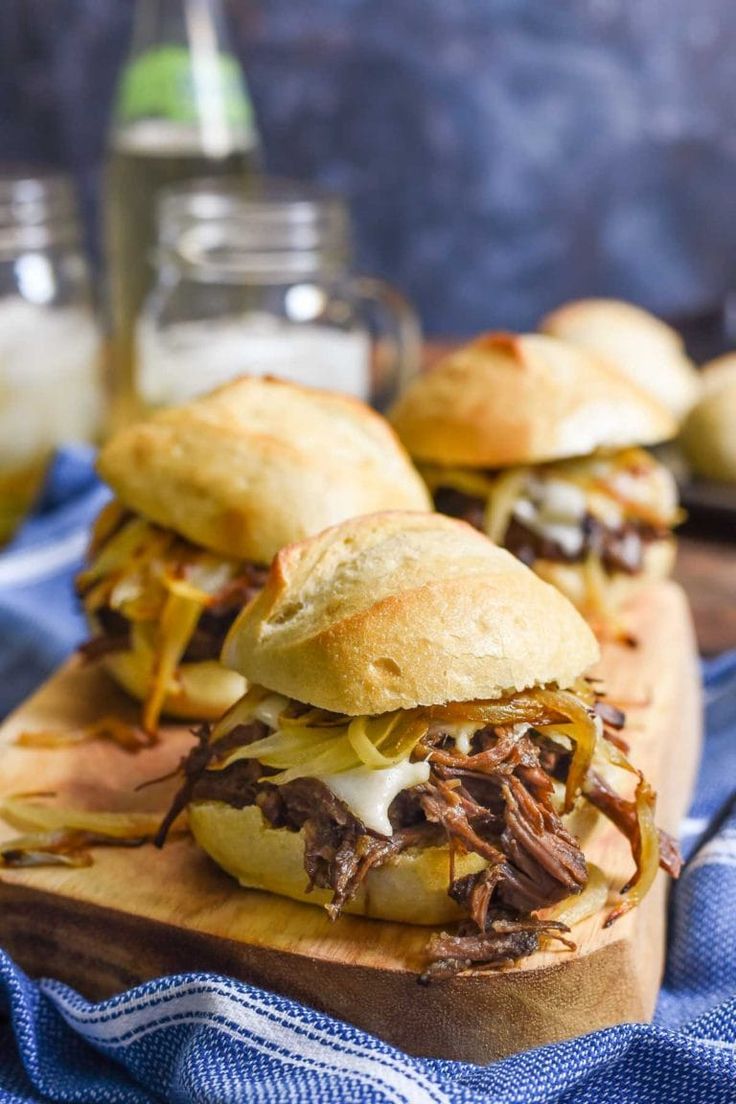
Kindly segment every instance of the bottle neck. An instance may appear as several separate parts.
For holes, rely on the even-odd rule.
[[[152,122],[158,121],[171,135],[167,144],[176,144],[176,131],[179,145],[189,153],[199,152],[210,158],[222,158],[234,152],[245,152],[255,149],[257,141],[250,100],[241,68],[229,38],[221,0],[138,0],[130,55],[120,83],[114,123],[113,145],[135,146],[141,134],[150,132]]]
[[[155,45],[170,44],[187,45],[186,19],[185,15],[186,7],[183,0],[138,0],[134,12],[133,30],[129,55],[130,59],[144,54]]]
[[[197,48],[229,55],[234,52],[227,26],[222,0],[138,0],[135,10],[129,59],[145,54],[153,47],[165,45],[178,45],[193,49]]]

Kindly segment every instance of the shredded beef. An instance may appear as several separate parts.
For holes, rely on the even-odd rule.
[[[552,804],[553,785],[539,764],[539,748],[528,736],[512,729],[501,730],[496,742],[474,755],[465,756],[456,751],[434,750],[429,757],[436,782],[426,787],[421,802],[428,820],[442,824],[450,839],[483,856],[496,869],[493,887],[498,900],[507,906],[527,911],[548,906],[581,889],[587,880],[587,868],[579,844],[565,829]],[[448,779],[456,784],[450,789]]]
[[[607,740],[625,754],[629,753],[630,745],[621,732],[625,724],[625,715],[623,711],[611,703],[598,699],[595,703],[593,709],[602,720]],[[632,643],[631,639],[622,641]]]
[[[346,887],[352,897],[372,869],[382,865],[408,848],[422,848],[441,845],[445,841],[442,831],[432,824],[425,822],[420,824],[400,828],[395,831],[391,837],[384,837],[365,833],[358,840],[357,851],[359,862],[355,868],[352,882]]]
[[[197,662],[219,659],[226,635],[242,608],[257,595],[264,585],[268,571],[266,567],[250,563],[244,563],[240,574],[222,587],[213,597],[209,605],[202,613],[182,658],[182,662]],[[91,661],[118,651],[124,651],[130,648],[130,622],[118,611],[104,605],[94,613],[100,625],[101,632],[80,647],[79,651],[86,660]]]
[[[130,646],[130,623],[119,612],[108,607],[102,607],[95,615],[100,626],[100,633],[80,646],[78,650],[83,659],[89,662],[94,661],[106,655],[127,650]]]
[[[408,827],[424,824],[426,819],[421,804],[421,787],[413,787],[412,789],[401,791],[393,801],[389,809],[389,818],[393,829]]]
[[[254,742],[269,731],[259,722],[237,726],[226,738],[211,745],[205,728],[198,733],[198,742],[182,764],[184,782],[156,839],[161,844],[172,821],[189,801],[218,800],[239,808],[256,805],[271,827],[304,833],[304,868],[309,886],[331,891],[328,913],[334,920],[361,888],[370,871],[387,863],[407,848],[449,846],[448,892],[467,917],[455,934],[434,936],[429,949],[430,965],[422,979],[435,979],[482,966],[492,969],[535,952],[544,938],[563,939],[564,924],[539,919],[537,913],[584,889],[588,875],[585,858],[577,840],[568,832],[555,809],[553,777],[564,782],[571,755],[547,737],[520,726],[480,727],[466,755],[439,729],[431,730],[418,751],[430,764],[430,780],[398,795],[390,805],[391,837],[368,830],[330,788],[315,778],[301,778],[278,786],[269,781],[270,770],[255,760],[238,760],[223,769],[220,765],[231,749]],[[634,803],[620,798],[592,771],[586,781],[585,796],[616,824],[637,854],[638,828]],[[680,864],[676,844],[660,832],[661,866],[676,876]],[[455,877],[458,858],[469,853],[479,855],[488,864],[476,873]],[[602,711],[609,726],[618,723],[619,713]]]
[[[668,833],[658,828],[659,854],[660,860],[659,864],[661,868],[673,878],[678,878],[681,871],[683,860],[677,841]]]
[[[119,636],[101,635],[94,637],[79,646],[78,653],[85,662],[92,663],[107,655],[128,650],[130,646],[130,635],[127,631]]]
[[[219,659],[225,637],[241,609],[256,596],[263,587],[268,571],[266,567],[246,562],[240,575],[225,585],[213,598],[212,602],[200,617],[183,657],[183,662],[194,662]]]
[[[333,899],[327,910],[336,919],[345,904],[355,895],[371,868],[382,864],[408,847],[440,845],[444,836],[428,823],[398,828],[390,838],[368,833],[343,802],[322,782],[313,778],[301,778],[280,786],[271,785],[267,780],[268,771],[256,760],[239,760],[221,770],[200,769],[200,747],[190,753],[188,769],[197,771],[184,801],[220,801],[238,808],[256,804],[271,827],[304,832],[304,864],[309,886],[333,890]],[[178,813],[183,806],[180,799],[175,804]],[[250,733],[251,739],[261,737]]]
[[[646,546],[651,542],[667,536],[667,531],[638,521],[627,521],[619,529],[611,529],[589,514],[582,521],[583,542],[578,553],[570,554],[554,541],[530,530],[515,518],[512,518],[504,538],[505,547],[530,567],[537,558],[562,562],[581,562],[589,552],[594,551],[599,555],[603,567],[609,572],[636,574],[641,570]]]
[[[510,861],[510,876],[499,884],[499,898],[507,906],[524,911],[530,911],[556,903],[573,893],[580,892],[587,880],[587,865],[578,841],[567,832],[558,816],[550,806],[534,800],[520,780],[512,776],[504,787],[504,796],[506,800],[506,827],[502,837],[503,848]]]
[[[263,774],[263,769],[257,760],[239,760],[221,770],[210,770],[203,772],[191,787],[190,801],[219,801],[236,808],[241,808],[255,804],[260,789],[258,783]]]
[[[438,512],[464,520],[478,529],[482,531],[484,527],[486,500],[482,497],[469,495],[450,487],[439,487],[436,491],[434,497],[435,505]]]
[[[512,726],[495,730],[488,728],[483,729],[474,737],[474,743],[482,746],[476,751],[474,747],[470,755],[463,755],[454,748],[447,749],[439,748],[432,751],[432,763],[485,775],[500,771],[506,774],[520,765],[533,766],[538,762],[537,749],[526,733],[518,728]]]
[[[614,705],[599,699],[595,703],[594,710],[604,723],[608,727],[618,730],[623,728],[625,724],[625,715],[623,711]]]
[[[471,930],[463,925],[455,936],[444,932],[431,938],[428,947],[428,953],[431,963],[420,979],[423,983],[450,977],[479,965],[485,968],[496,968],[511,964],[538,951],[542,937],[551,937],[561,941],[570,947],[575,946],[561,934],[569,930],[564,924],[554,921],[545,921],[531,917],[523,920],[500,915],[487,921],[487,926],[480,930]]]
[[[248,725],[238,725],[222,739],[215,742],[210,741],[210,728],[203,724],[195,733],[197,742],[189,752],[180,762],[179,771],[183,776],[183,783],[175,795],[171,805],[163,820],[154,840],[156,847],[162,847],[173,823],[190,802],[197,787],[201,787],[200,795],[214,773],[225,773],[207,771],[210,765],[222,759],[235,747],[243,746],[256,741],[266,735],[268,731],[267,727],[257,720]],[[206,800],[220,800],[209,793]],[[258,763],[259,775],[262,770]],[[200,800],[206,799],[200,796]]]
[[[484,809],[473,801],[469,796],[438,781],[435,785],[428,784],[421,800],[422,807],[429,822],[438,824],[444,829],[448,838],[463,845],[465,849],[478,854],[492,863],[503,862],[503,854],[495,844],[481,834],[479,821],[483,822],[489,819]]]
[[[581,562],[591,550],[599,555],[604,568],[611,573],[635,574],[641,571],[647,544],[668,536],[668,530],[637,521],[627,521],[619,529],[612,529],[590,515],[586,515],[582,522],[583,542],[580,551],[571,555],[556,542],[529,529],[513,516],[503,539],[504,546],[528,566],[541,559],[563,562]],[[465,520],[482,531],[484,527],[485,501],[482,497],[470,495],[450,487],[439,487],[434,495],[437,511]]]
[[[634,855],[639,851],[639,829],[637,820],[635,803],[621,797],[595,772],[590,772],[586,780],[583,792],[585,797],[601,812],[614,823],[619,830],[630,842]],[[678,845],[669,834],[660,829],[658,833],[659,841],[659,866],[674,878],[678,877],[682,866],[682,860]]]
[[[490,904],[493,894],[504,875],[505,863],[499,863],[495,865],[490,865],[476,874],[471,874],[452,881],[449,890],[449,895],[467,912],[478,930],[482,932],[486,930]]]

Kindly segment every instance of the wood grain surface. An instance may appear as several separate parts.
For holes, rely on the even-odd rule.
[[[679,538],[675,577],[685,590],[690,600],[699,648],[704,655],[713,655],[736,647],[736,530],[732,535],[733,542],[701,538],[689,533]]]
[[[184,837],[164,848],[96,849],[91,868],[4,869],[0,883],[0,943],[31,973],[57,976],[94,997],[111,994],[145,978],[185,970],[213,970],[264,985],[353,1022],[412,1053],[485,1062],[514,1051],[624,1020],[646,1020],[652,1012],[663,962],[666,878],[661,874],[643,907],[604,930],[602,914],[575,928],[577,951],[546,950],[513,969],[421,987],[416,983],[430,929],[348,917],[332,924],[322,909],[238,887]],[[1,735],[0,793],[53,790],[60,805],[103,809],[164,809],[171,791],[171,781],[135,792],[133,786],[169,771],[192,740],[185,728],[169,728],[158,746],[133,755],[101,740],[60,750],[20,748],[14,742],[23,730],[74,730],[105,713],[133,717],[130,704],[98,670],[73,663],[63,669],[4,724]],[[696,766],[700,736],[700,708],[694,643],[686,601],[678,587],[664,583],[641,596],[631,613],[642,643],[637,650],[608,645],[601,669],[612,698],[626,704],[632,757],[659,789],[658,822],[674,831],[686,808]],[[600,821],[586,845],[588,856],[604,869],[612,887],[621,887],[633,869],[626,844],[607,822]]]

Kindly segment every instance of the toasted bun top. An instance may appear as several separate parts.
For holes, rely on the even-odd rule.
[[[736,483],[736,353],[730,353],[716,359],[705,365],[702,372],[703,382],[700,399],[690,412],[683,426],[681,440],[690,463],[696,472],[709,478]]]
[[[279,548],[353,515],[389,508],[421,510],[430,508],[427,492],[386,420],[356,399],[268,378],[243,377],[183,406],[159,412],[150,419],[122,430],[101,451],[97,468],[124,504],[161,526],[170,528],[197,544],[229,557],[267,563]]]
[[[236,621],[225,643],[222,660],[249,680],[306,703],[350,715],[375,714],[399,708],[499,697],[509,692],[551,682],[569,686],[599,655],[592,631],[566,599],[507,552],[464,523],[440,515],[395,512],[354,519],[278,553],[263,591]]]
[[[736,386],[736,352],[728,352],[704,364],[701,371],[702,381],[702,397],[709,397],[728,387]]]
[[[414,380],[389,415],[403,443],[416,459],[433,463],[491,468],[546,461],[588,454],[596,450],[659,442],[673,435],[676,426],[668,412],[641,390],[583,350],[543,334],[514,335],[500,333],[483,335],[440,361],[433,370]]]
[[[587,299],[566,304],[544,318],[539,326],[542,331],[575,344],[603,358],[613,367],[656,398],[680,419],[696,399],[698,388],[698,373],[686,354],[683,341],[676,331],[648,311],[627,302],[604,299]]]

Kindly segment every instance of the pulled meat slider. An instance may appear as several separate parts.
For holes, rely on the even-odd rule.
[[[585,299],[564,304],[541,320],[540,331],[577,345],[597,356],[651,395],[670,411],[679,422],[696,400],[699,390],[699,374],[686,352],[684,343],[679,333],[653,314],[631,303],[608,299]]]
[[[532,953],[545,937],[563,938],[569,924],[599,910],[609,893],[605,876],[587,863],[569,814],[607,814],[630,841],[637,869],[613,910],[619,915],[640,901],[656,873],[661,845],[653,821],[654,794],[606,735],[604,721],[621,724],[617,710],[601,710],[583,673],[598,657],[598,646],[589,628],[566,598],[468,525],[439,515],[396,512],[353,519],[277,554],[263,590],[232,626],[222,660],[249,679],[250,689],[211,731],[205,728],[183,768],[184,779],[159,836],[186,806],[191,830],[202,847],[241,884],[326,906],[333,919],[343,911],[396,921],[431,925],[459,922],[459,929],[430,941],[428,976],[448,974],[478,964],[492,967]],[[677,852],[663,836],[662,860],[675,872]],[[616,786],[623,780],[631,794],[622,797]]]
[[[615,610],[642,579],[669,574],[675,551],[670,529],[678,518],[676,487],[670,472],[639,446],[664,441],[676,432],[672,416],[651,397],[584,351],[547,335],[488,334],[444,358],[433,370],[415,380],[394,406],[390,420],[427,481],[439,511],[465,519],[504,546],[565,593],[592,621],[611,626]]]
[[[183,718],[215,719],[245,691],[242,676],[220,666],[219,655],[226,632],[243,605],[255,595],[265,579],[268,563],[279,548],[350,516],[385,508],[429,509],[427,491],[388,424],[358,400],[267,378],[244,377],[184,406],[162,412],[117,434],[101,451],[97,469],[117,495],[95,524],[87,568],[77,578],[77,588],[95,636],[83,650],[91,658],[100,657],[111,674],[130,694],[144,702],[144,727],[155,732],[161,711]]]
[[[687,458],[695,472],[710,479],[736,483],[736,353],[730,352],[704,365],[702,369],[702,388],[699,400],[692,410],[683,427],[681,439]]]

